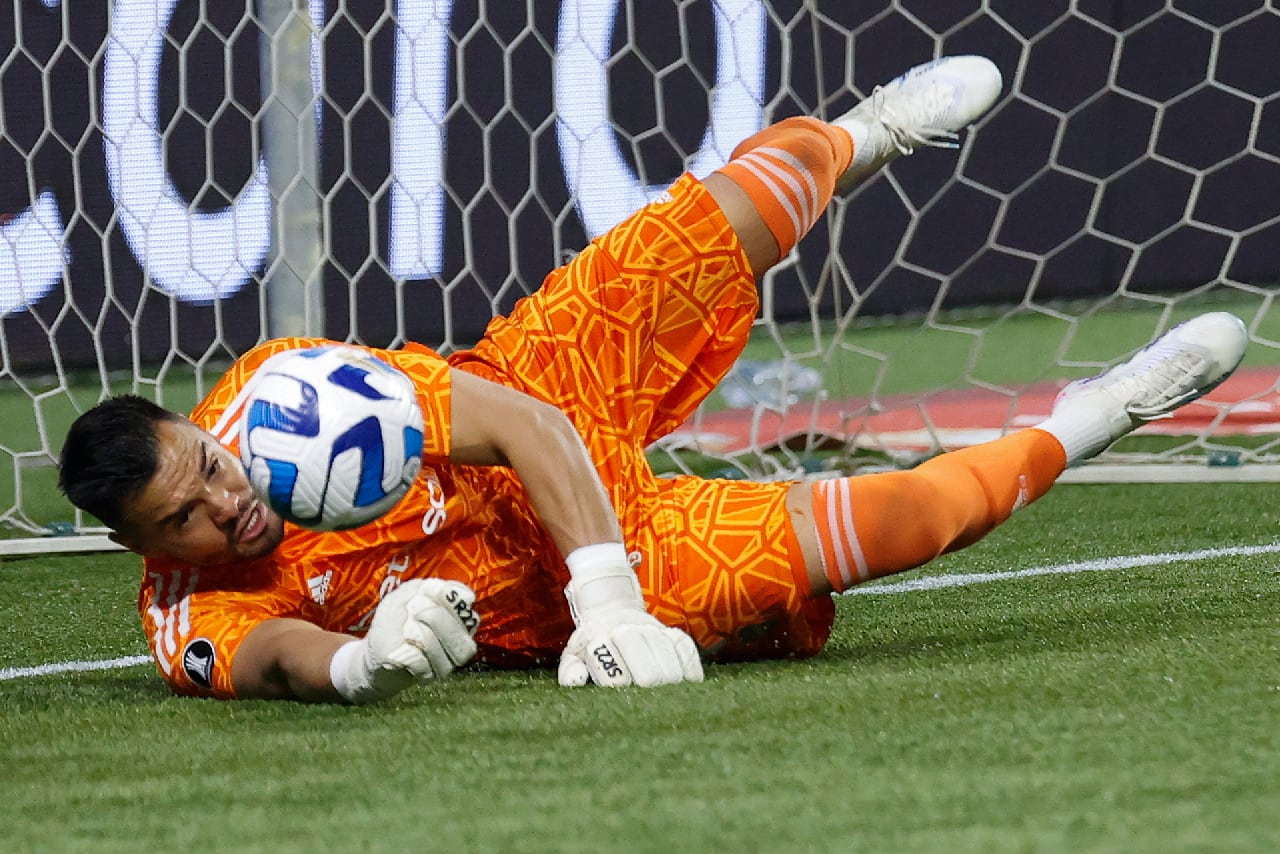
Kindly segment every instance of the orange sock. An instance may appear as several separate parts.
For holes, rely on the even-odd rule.
[[[785,256],[813,226],[831,201],[836,179],[847,169],[853,158],[853,143],[847,131],[811,117],[793,117],[767,127],[740,144],[734,151],[730,162],[719,170],[745,191],[754,204],[779,246],[780,255]]]
[[[860,582],[917,567],[942,554],[975,543],[1021,507],[1045,494],[1065,467],[1065,454],[1059,442],[1046,432],[1030,428],[991,442],[938,456],[912,470],[819,481],[812,486],[813,511],[823,567],[834,590],[843,591]]]

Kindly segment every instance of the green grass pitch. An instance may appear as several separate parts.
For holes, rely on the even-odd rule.
[[[169,696],[151,666],[12,678],[17,667],[138,655],[146,651],[133,606],[138,564],[123,554],[15,559],[0,565],[0,674],[0,824],[8,851],[816,851],[1280,851],[1280,553],[1261,554],[1158,560],[1147,566],[999,580],[926,591],[843,597],[829,648],[815,660],[710,667],[706,683],[658,690],[561,690],[551,672],[469,672],[371,708],[315,707],[287,703],[198,701]],[[1280,539],[1280,485],[1061,486],[979,545],[894,580],[1013,571],[1128,556],[1269,545]]]

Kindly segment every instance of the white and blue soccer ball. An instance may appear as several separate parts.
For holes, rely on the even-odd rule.
[[[285,519],[314,530],[341,530],[359,527],[385,514],[406,494],[420,470],[423,444],[423,417],[412,381],[404,373],[365,350],[340,344],[282,352],[265,360],[255,374],[240,426],[240,455],[255,493]]]

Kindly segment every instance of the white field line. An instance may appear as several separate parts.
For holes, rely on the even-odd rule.
[[[128,656],[113,659],[90,661],[78,661],[62,662],[26,667],[10,667],[0,668],[0,681],[61,673],[116,669],[147,663],[151,661],[150,656]]]
[[[1042,576],[1107,571],[1165,564],[1208,560],[1226,557],[1268,554],[1280,552],[1280,542],[1266,545],[1218,548],[1144,555],[1122,556],[1010,571],[932,576],[892,583],[855,587],[844,595],[883,595],[923,591]]]
[[[1234,547],[1116,557],[1008,571],[931,576],[892,583],[877,584],[855,587],[844,595],[889,595],[967,586],[986,583],[1044,576],[1107,571],[1185,562],[1193,562],[1225,557],[1246,556],[1280,553],[1280,543],[1266,545]],[[128,656],[109,660],[60,662],[19,668],[10,667],[0,668],[0,681],[62,673],[117,669],[144,664],[151,661],[150,656]]]

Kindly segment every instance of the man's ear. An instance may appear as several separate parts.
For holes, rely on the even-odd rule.
[[[111,541],[136,554],[143,554],[137,540],[126,534],[115,531],[110,531],[108,537]]]

